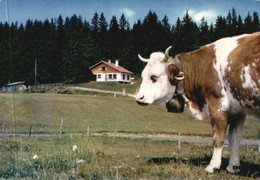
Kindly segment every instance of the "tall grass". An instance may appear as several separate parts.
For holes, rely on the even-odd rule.
[[[145,145],[142,140],[133,140],[122,138],[117,138],[114,140],[111,138],[98,138],[78,136],[69,136],[60,138],[56,137],[20,138],[16,139],[11,137],[7,137],[1,140],[0,149],[1,156],[0,167],[0,178],[11,179],[13,178],[18,179],[251,179],[260,177],[259,170],[260,156],[256,147],[245,147],[241,149],[241,160],[242,172],[238,175],[229,174],[225,171],[228,161],[228,157],[231,150],[226,146],[223,151],[223,165],[220,171],[208,175],[204,169],[209,162],[212,151],[212,147],[207,145],[183,144],[180,152],[176,142],[146,141]],[[73,148],[76,144],[77,148]]]

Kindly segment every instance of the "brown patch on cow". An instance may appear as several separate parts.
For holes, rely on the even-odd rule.
[[[219,111],[219,107],[221,106],[219,99],[210,94],[208,94],[207,97],[210,115],[211,115],[211,119],[213,135],[214,146],[219,148],[223,146],[226,132],[228,124],[228,112],[224,111]]]
[[[259,81],[260,77],[260,32],[258,32],[242,38],[238,40],[238,46],[229,54],[228,59],[228,65],[227,69],[225,73],[225,82],[229,82],[231,91],[235,98],[241,101],[242,100],[253,101],[255,102],[259,100],[260,92],[257,92],[258,90],[260,91],[260,85]],[[255,87],[253,88],[248,87],[243,87],[243,83],[246,81],[240,76],[244,77],[245,73],[244,72],[245,67],[250,67],[250,73],[251,79],[254,83]],[[250,95],[250,97],[247,96]]]
[[[176,57],[180,59],[184,74],[185,77],[183,81],[184,83],[184,87],[187,98],[193,102],[193,103],[198,104],[200,111],[201,111],[205,103],[205,94],[211,94],[215,97],[220,97],[221,88],[218,84],[219,80],[216,70],[212,67],[215,60],[215,55],[214,44],[209,46],[205,46],[195,51],[181,54]]]

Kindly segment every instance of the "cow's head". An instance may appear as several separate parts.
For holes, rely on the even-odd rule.
[[[139,91],[136,97],[137,103],[141,105],[156,104],[164,104],[168,102],[173,96],[175,92],[178,81],[183,80],[184,76],[178,67],[174,62],[172,57],[169,56],[169,51],[171,48],[171,46],[166,49],[165,53],[159,52],[155,52],[151,54],[149,59],[146,59],[138,55],[139,59],[147,63],[147,64],[142,72],[142,83]]]

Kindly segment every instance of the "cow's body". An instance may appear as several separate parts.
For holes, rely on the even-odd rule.
[[[150,58],[151,62],[156,61],[161,62],[161,67],[164,67],[165,72],[159,73],[171,75],[171,71],[169,67],[178,60],[182,64],[177,68],[184,73],[184,77],[183,81],[178,81],[184,85],[178,87],[177,91],[181,92],[186,104],[192,113],[197,119],[202,120],[211,124],[213,130],[214,150],[212,159],[206,170],[211,173],[215,168],[219,168],[221,164],[221,155],[226,131],[228,124],[230,124],[229,139],[231,146],[231,156],[227,170],[233,173],[239,171],[239,145],[242,135],[242,131],[246,115],[252,116],[260,120],[260,32],[249,35],[242,35],[229,38],[224,38],[190,53],[177,54],[174,61],[162,62],[162,59],[157,58],[157,60]],[[146,86],[143,83],[148,83],[143,81],[140,90],[137,96],[137,101],[140,103],[161,102],[159,99],[149,100],[146,102],[146,96],[157,97],[152,95],[141,89]],[[163,92],[175,93],[176,85],[172,84],[162,87]],[[147,79],[146,76],[151,76],[153,70],[150,66],[149,61],[144,71],[149,71],[142,74],[143,79]],[[169,99],[169,95],[162,98],[165,104]],[[169,77],[170,82],[175,77]],[[158,56],[161,53],[154,53]],[[153,72],[158,74],[159,72]],[[159,77],[162,75],[156,75]]]

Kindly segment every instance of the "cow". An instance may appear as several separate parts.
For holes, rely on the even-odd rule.
[[[167,48],[165,52],[155,52],[150,55],[150,58],[144,58],[138,53],[139,59],[147,63],[142,72],[142,82],[138,93],[136,96],[136,102],[141,105],[156,104],[166,104],[169,112],[183,112],[183,106],[186,105],[195,118],[211,124],[212,128],[214,149],[212,158],[205,170],[210,173],[213,173],[215,169],[219,169],[221,165],[222,151],[227,127],[229,126],[229,133],[228,137],[231,148],[231,155],[226,170],[231,173],[238,173],[240,170],[239,147],[242,136],[242,132],[246,116],[248,115],[260,119],[260,32],[255,33],[223,38],[202,47],[192,52],[177,54],[174,58],[169,56],[169,51],[172,47]]]

